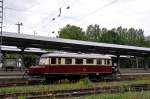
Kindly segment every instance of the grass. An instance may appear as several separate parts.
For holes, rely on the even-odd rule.
[[[23,93],[38,92],[53,91],[62,90],[66,90],[81,89],[89,88],[102,87],[106,87],[119,86],[123,87],[134,84],[150,84],[150,79],[135,80],[129,81],[111,82],[106,82],[92,83],[87,79],[83,79],[76,83],[64,84],[59,84],[43,85],[22,86],[10,87],[6,87],[0,88],[0,94],[16,93]]]
[[[26,97],[24,96],[18,96],[17,99],[26,99]]]
[[[150,99],[150,91],[145,91],[147,92],[144,91],[142,92],[129,92],[121,93],[111,94],[107,94],[93,95],[80,98],[82,99]]]

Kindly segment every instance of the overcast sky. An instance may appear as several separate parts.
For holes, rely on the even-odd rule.
[[[6,31],[13,32],[17,32],[17,27],[15,24],[18,22],[22,22],[23,26],[21,28],[21,33],[34,35],[34,32],[38,34],[35,35],[39,35],[55,37],[57,35],[57,31],[61,28],[68,24],[76,25],[81,27],[85,30],[88,25],[93,24],[99,24],[101,28],[102,27],[105,27],[109,29],[116,27],[121,26],[125,28],[129,28],[131,27],[139,29],[140,28],[144,30],[144,34],[146,35],[150,35],[150,0],[4,0],[4,22],[3,26],[4,26],[3,30]],[[59,12],[59,8],[61,8],[61,15],[62,16],[58,17]],[[66,9],[69,5],[70,9]],[[51,19],[55,18],[55,20]],[[55,31],[55,33],[51,32]]]

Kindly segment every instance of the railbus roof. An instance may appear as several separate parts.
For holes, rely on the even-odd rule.
[[[69,53],[65,52],[67,53],[52,53],[44,54],[40,57],[57,57],[70,58],[94,58],[107,59],[111,59],[111,57],[106,55],[98,54],[87,54],[81,53],[83,54],[73,53]]]

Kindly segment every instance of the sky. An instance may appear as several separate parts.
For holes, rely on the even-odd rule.
[[[52,37],[56,37],[58,35],[58,31],[62,28],[67,24],[69,24],[79,26],[85,30],[86,30],[87,26],[91,24],[99,24],[101,28],[105,27],[109,29],[114,28],[121,26],[124,28],[130,28],[132,27],[138,29],[143,29],[144,31],[144,35],[146,36],[150,35],[150,0],[4,0],[4,16],[3,31],[13,32],[17,33],[17,25],[14,25],[21,21],[23,24],[23,26],[21,26],[21,33],[25,34],[36,35]],[[71,7],[68,10],[67,7]],[[61,9],[61,15],[60,12],[60,7]],[[55,20],[51,20],[54,19],[55,17]]]

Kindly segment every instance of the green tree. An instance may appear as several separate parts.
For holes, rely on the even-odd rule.
[[[110,43],[119,44],[120,40],[120,38],[118,34],[116,32],[112,31],[107,31],[109,32],[103,33],[102,38],[102,40],[101,41],[105,43]]]
[[[22,56],[23,58],[22,57],[24,64],[26,68],[30,67],[31,65],[35,65],[36,63],[37,58],[38,60],[38,56],[33,54],[27,55],[29,54],[25,54]]]
[[[59,34],[59,38],[73,39],[78,40],[86,40],[85,33],[82,28],[72,25],[68,25],[70,24],[67,25],[64,27],[60,29]]]
[[[119,37],[118,42],[120,42],[116,44],[120,44],[129,45],[138,46],[145,46],[145,42],[144,35],[143,33],[145,32],[141,29],[136,29],[132,28],[128,29],[126,28],[122,28],[121,26],[117,28],[114,28],[111,30],[117,33]]]
[[[88,26],[86,31],[86,35],[89,41],[94,41],[98,42],[101,41],[101,37],[102,33],[100,28],[99,25],[95,24],[96,25],[90,25]]]

